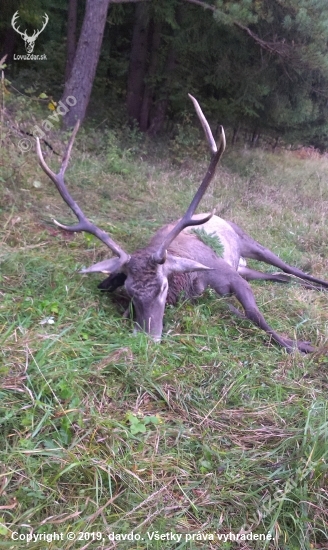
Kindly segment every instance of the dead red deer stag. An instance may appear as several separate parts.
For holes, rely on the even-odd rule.
[[[281,273],[273,274],[260,272],[247,268],[245,258],[250,258],[265,262],[279,268],[301,280],[308,281],[322,289],[328,288],[328,282],[313,277],[285,263],[272,252],[254,240],[233,223],[222,219],[212,213],[193,215],[213,177],[218,163],[225,149],[225,132],[221,126],[217,146],[208,123],[196,99],[190,96],[205,133],[211,152],[211,160],[204,178],[184,216],[176,222],[165,226],[157,231],[147,246],[131,254],[126,253],[108,234],[89,221],[68,191],[64,181],[64,177],[79,124],[76,124],[57,175],[45,163],[41,149],[39,139],[37,139],[37,153],[41,167],[54,183],[63,199],[79,220],[76,225],[68,226],[55,222],[60,227],[68,231],[78,232],[83,231],[92,234],[102,241],[112,252],[114,256],[81,271],[81,273],[101,272],[111,275],[99,287],[113,289],[124,284],[134,308],[137,329],[146,331],[154,340],[159,341],[162,335],[165,303],[175,303],[182,291],[186,299],[201,295],[206,287],[211,287],[221,296],[234,295],[243,307],[246,317],[257,326],[267,332],[273,340],[289,351],[297,349],[305,353],[314,351],[312,345],[306,342],[297,341],[281,336],[268,325],[258,308],[251,288],[246,280],[260,279],[287,282],[291,278]],[[192,227],[198,225],[209,235],[217,237],[223,246],[223,257],[219,257],[211,247],[202,240]]]

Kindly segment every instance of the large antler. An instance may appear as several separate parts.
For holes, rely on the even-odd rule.
[[[203,180],[187,210],[184,215],[166,237],[164,241],[154,255],[155,262],[161,263],[165,262],[167,250],[170,245],[183,229],[195,225],[201,225],[210,219],[214,215],[215,210],[205,217],[201,219],[192,219],[193,216],[198,205],[206,191],[214,175],[218,163],[225,149],[226,143],[224,130],[221,125],[219,129],[220,132],[218,148],[212,134],[210,127],[202,111],[197,100],[190,94],[188,94],[194,105],[197,114],[201,123],[212,154],[210,164]]]
[[[89,221],[78,205],[71,196],[67,189],[64,180],[65,173],[69,160],[74,141],[81,121],[77,121],[71,137],[63,157],[61,167],[57,175],[49,168],[44,159],[40,144],[39,138],[36,138],[37,146],[37,153],[40,164],[43,170],[55,184],[62,198],[73,212],[80,222],[76,225],[68,226],[64,225],[54,220],[56,225],[68,231],[77,232],[83,231],[92,234],[102,241],[118,258],[113,259],[111,271],[115,271],[129,261],[130,256],[111,239],[109,235]]]

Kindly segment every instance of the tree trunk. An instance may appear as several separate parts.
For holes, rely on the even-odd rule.
[[[162,26],[161,22],[150,23],[150,34],[151,38],[150,53],[151,57],[147,77],[148,81],[145,86],[140,115],[140,130],[144,132],[149,128],[150,110],[152,105],[154,90],[154,79],[157,71],[159,47],[160,47],[161,31]]]
[[[151,118],[151,122],[147,133],[151,136],[155,136],[161,129],[165,120],[168,106],[169,104],[169,94],[171,90],[171,83],[173,72],[175,67],[176,59],[176,55],[173,45],[169,51],[166,65],[165,70],[166,77],[161,90],[162,94],[162,98],[157,101],[154,107],[153,113]]]
[[[131,123],[135,122],[140,123],[140,119],[144,88],[144,81],[146,72],[148,52],[149,18],[149,7],[147,3],[140,2],[136,7],[135,14],[135,21],[132,40],[130,62],[128,74],[127,89],[127,110],[129,119]]]
[[[78,0],[69,0],[68,9],[67,35],[66,55],[65,82],[69,80],[71,73],[74,61],[76,49],[77,18],[77,14]]]
[[[231,144],[233,147],[236,143],[238,139],[240,128],[239,122],[233,129],[233,134],[231,142]]]
[[[63,118],[65,128],[73,126],[78,118],[83,122],[90,97],[99,57],[105,27],[108,8],[110,0],[87,0],[85,14],[74,61],[69,80],[65,84],[64,92],[62,98],[62,102],[67,110]]]

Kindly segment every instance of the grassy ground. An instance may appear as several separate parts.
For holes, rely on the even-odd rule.
[[[279,332],[310,341],[324,351],[307,356],[289,354],[268,342],[267,335],[230,313],[224,300],[209,292],[195,303],[166,309],[164,342],[155,345],[142,334],[132,335],[131,321],[122,319],[125,297],[99,295],[96,276],[80,276],[76,270],[106,256],[105,248],[92,237],[61,232],[50,222],[54,217],[68,223],[73,218],[36,162],[35,150],[22,154],[18,148],[19,137],[3,135],[0,211],[0,372],[0,548],[59,549],[91,548],[150,549],[238,548],[247,549],[296,549],[327,548],[327,481],[328,439],[327,370],[328,311],[326,294],[291,285],[253,284],[258,304],[268,322]],[[113,132],[90,131],[79,134],[66,178],[73,196],[90,217],[130,251],[146,243],[155,228],[181,215],[205,171],[205,155],[200,147],[198,157],[174,143],[170,151],[146,145],[126,135],[123,151]],[[204,211],[221,202],[224,217],[235,221],[287,261],[328,280],[328,232],[326,222],[328,207],[328,159],[299,159],[290,153],[227,151],[220,171],[201,206]],[[218,541],[216,533],[270,534],[271,540]],[[47,540],[14,540],[26,534],[49,536]],[[48,151],[47,160],[53,167],[58,163],[58,158]],[[49,140],[60,153],[62,149],[55,135]],[[52,533],[62,534],[62,541],[51,540]],[[120,534],[131,537],[124,541],[117,538]],[[67,539],[73,531],[76,540]]]

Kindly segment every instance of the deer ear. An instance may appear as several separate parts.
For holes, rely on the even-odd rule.
[[[99,272],[107,274],[115,273],[120,271],[124,271],[124,267],[127,262],[122,263],[121,259],[118,257],[115,257],[99,262],[87,268],[82,269],[79,273],[85,274],[86,273],[92,273]],[[128,257],[129,262],[130,257]]]
[[[188,272],[197,271],[208,271],[212,269],[202,264],[191,259],[175,256],[168,254],[165,262],[163,267],[167,277],[170,273],[177,272],[184,273]]]

